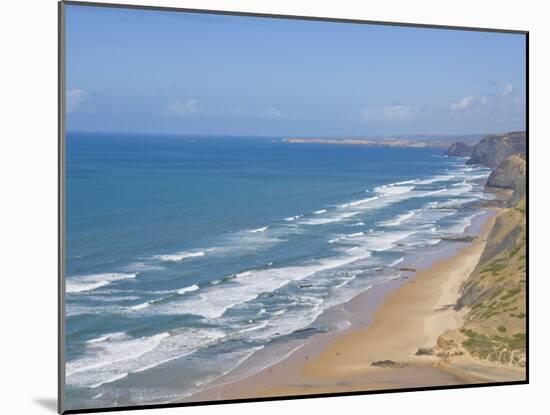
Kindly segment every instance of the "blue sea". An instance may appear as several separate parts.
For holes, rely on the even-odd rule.
[[[266,348],[304,341],[317,333],[334,329],[318,323],[319,314],[378,284],[402,276],[398,263],[440,247],[443,238],[463,235],[481,210],[475,206],[484,196],[482,190],[490,170],[465,164],[466,159],[445,157],[439,148],[383,148],[360,146],[283,143],[280,137],[221,137],[91,133],[67,133],[66,148],[66,404],[69,409],[170,402],[198,392]]]

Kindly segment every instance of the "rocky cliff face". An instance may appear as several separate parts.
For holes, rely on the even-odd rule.
[[[447,149],[446,155],[456,157],[471,157],[474,147],[474,145],[465,144],[465,143],[458,142],[453,144]]]
[[[434,351],[447,362],[463,361],[466,357],[493,365],[524,367],[526,355],[526,231],[525,210],[525,198],[522,198],[515,206],[504,210],[497,218],[495,224],[488,237],[487,244],[478,265],[461,290],[461,295],[455,308],[467,310],[462,328],[444,333],[438,340]]]
[[[477,144],[473,148],[468,164],[480,164],[495,168],[507,158],[512,155],[526,153],[526,136],[525,132],[514,132],[500,135],[488,135]]]
[[[465,311],[464,324],[458,329],[449,331],[439,337],[434,352],[449,364],[463,362],[469,359],[482,363],[512,367],[524,367],[526,363],[526,229],[526,182],[525,133],[512,133],[500,136],[488,136],[475,146],[471,158],[472,162],[494,167],[486,186],[486,190],[505,189],[511,191],[505,208],[497,217],[477,266],[463,286],[455,309]]]
[[[488,189],[508,189],[513,190],[513,194],[509,204],[512,206],[518,203],[525,194],[526,190],[526,161],[524,155],[514,155],[507,158],[494,169],[489,177],[486,185]]]

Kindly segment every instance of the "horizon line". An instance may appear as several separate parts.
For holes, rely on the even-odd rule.
[[[279,134],[275,135],[257,134],[246,134],[230,133],[230,134],[216,133],[171,132],[137,131],[120,131],[98,130],[71,130],[67,129],[66,134],[72,133],[91,134],[122,134],[151,135],[174,136],[220,137],[262,138],[305,138],[358,139],[364,138],[373,139],[389,139],[393,138],[408,139],[406,137],[466,137],[494,135],[499,135],[520,132],[526,132],[526,130],[513,130],[471,133],[414,133],[394,134],[390,133],[378,134],[335,134],[315,135],[293,134]]]

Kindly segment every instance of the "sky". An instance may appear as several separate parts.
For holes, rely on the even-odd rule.
[[[525,35],[517,34],[296,20],[67,5],[66,10],[66,118],[68,131],[85,131],[270,136],[332,136],[451,135],[493,133],[525,129]]]

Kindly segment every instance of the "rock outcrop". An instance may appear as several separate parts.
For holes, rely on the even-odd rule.
[[[379,361],[373,361],[370,365],[376,367],[389,368],[402,368],[407,366],[408,364],[407,363],[397,362],[390,360],[383,360]]]
[[[497,167],[501,163],[507,158],[512,155],[526,153],[526,136],[525,132],[513,132],[500,135],[488,135],[473,147],[470,160],[468,160],[467,164],[481,164],[493,168]]]
[[[525,194],[526,192],[526,169],[527,171],[526,161],[524,155],[513,155],[506,159],[493,170],[489,177],[486,185],[488,189],[508,189],[513,190],[513,194],[509,203],[512,206],[518,203]]]
[[[471,157],[475,145],[471,145],[460,142],[456,142],[450,146],[446,152],[447,157],[448,156],[457,157]]]
[[[509,133],[488,135],[476,144],[466,144],[461,142],[457,142],[451,145],[446,151],[446,155],[458,157],[470,157],[467,164],[479,164],[494,168],[496,167],[511,155],[521,154],[525,154],[527,145],[526,136],[526,132],[511,132]]]

